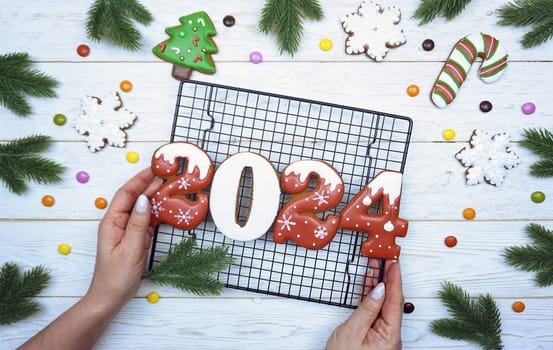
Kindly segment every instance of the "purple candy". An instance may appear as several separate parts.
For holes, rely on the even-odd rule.
[[[263,58],[261,53],[257,51],[254,51],[250,53],[249,58],[251,63],[257,64],[261,62]]]
[[[521,108],[522,112],[527,115],[532,114],[535,112],[536,108],[535,104],[531,102],[526,102],[528,103],[524,103]]]
[[[88,182],[89,180],[89,174],[86,172],[84,171],[80,171],[76,174],[76,178],[79,183],[83,183],[83,184]]]

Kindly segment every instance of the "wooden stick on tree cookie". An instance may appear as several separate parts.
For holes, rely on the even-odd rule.
[[[211,54],[216,53],[218,50],[211,37],[216,34],[215,27],[206,12],[202,11],[178,18],[182,25],[166,28],[166,33],[171,37],[152,48],[154,53],[160,58],[168,62],[173,63],[173,69],[172,74],[175,79],[180,80],[189,79],[193,70],[211,74],[215,73],[216,69]]]

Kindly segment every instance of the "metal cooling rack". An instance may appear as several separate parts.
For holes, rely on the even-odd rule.
[[[180,83],[171,137],[171,141],[187,141],[199,145],[210,155],[216,167],[231,154],[248,151],[260,154],[270,160],[280,174],[288,164],[301,159],[319,159],[330,163],[342,176],[345,186],[345,194],[341,203],[336,209],[327,213],[339,213],[370,179],[383,170],[403,172],[412,129],[412,121],[406,117],[292,97],[188,80]],[[228,270],[217,275],[226,287],[346,307],[355,308],[365,294],[365,287],[375,285],[382,276],[382,265],[380,261],[372,261],[360,255],[361,243],[367,235],[340,229],[330,244],[320,250],[308,250],[291,242],[276,245],[272,239],[272,230],[257,240],[245,242],[231,240],[218,231],[209,216],[199,227],[186,232],[162,223],[157,229],[150,261],[150,267],[164,256],[170,247],[190,235],[195,235],[200,250],[217,245],[229,245],[229,253],[236,261]],[[238,200],[238,220],[246,220],[251,189],[251,174],[246,171]],[[281,206],[290,199],[290,195],[282,194]]]

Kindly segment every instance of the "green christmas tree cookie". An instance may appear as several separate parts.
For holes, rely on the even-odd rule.
[[[189,79],[193,70],[211,74],[216,71],[214,62],[210,54],[217,53],[218,50],[211,37],[216,34],[215,27],[206,12],[202,11],[178,18],[182,25],[166,28],[166,33],[171,37],[152,48],[154,53],[160,58],[168,62],[173,63],[173,70],[172,75],[178,80]]]

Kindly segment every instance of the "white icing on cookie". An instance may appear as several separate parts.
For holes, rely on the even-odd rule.
[[[200,181],[206,178],[212,165],[212,161],[206,153],[196,145],[186,142],[175,142],[166,144],[159,148],[154,154],[154,158],[158,158],[163,157],[164,161],[172,165],[180,158],[186,158],[187,162],[187,169],[189,174],[193,173],[195,168],[198,168],[200,172]]]
[[[257,239],[266,233],[272,224],[278,212],[281,192],[277,174],[272,164],[265,158],[260,155],[249,152],[233,154],[221,164],[214,175],[210,192],[210,210],[212,218],[219,231],[231,239],[242,241],[247,241]],[[244,168],[251,168],[253,181],[251,195],[251,205],[247,221],[243,227],[237,223],[236,208]]]
[[[371,196],[376,193],[381,189],[389,196],[389,204],[393,205],[396,199],[400,197],[402,189],[402,174],[397,172],[387,171],[379,173],[375,178],[374,177],[371,181],[368,186],[367,186]],[[365,199],[363,199],[363,204],[365,204]]]
[[[331,167],[326,163],[320,161],[312,160],[301,160],[293,163],[287,166],[284,170],[284,175],[288,176],[293,173],[299,176],[301,182],[305,182],[310,174],[314,173],[318,174],[319,178],[324,181],[325,184],[330,184],[330,190],[331,192],[335,191],[337,186],[343,184],[342,180],[338,173]]]

